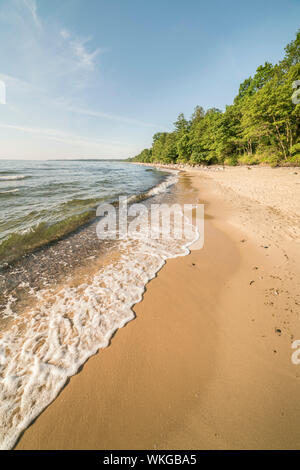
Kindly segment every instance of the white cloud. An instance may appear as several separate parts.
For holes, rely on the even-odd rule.
[[[36,0],[23,0],[23,3],[30,12],[34,22],[36,26],[40,29],[42,28],[40,19],[39,18],[37,12],[37,7]]]
[[[76,113],[89,116],[107,119],[124,123],[129,124],[137,125],[145,127],[149,127],[153,128],[162,129],[162,126],[152,123],[125,117],[123,116],[116,115],[93,110],[74,107],[66,107],[67,110]]]
[[[26,90],[27,91],[36,91],[37,88],[27,81],[7,74],[0,73],[0,79],[2,80],[8,85],[12,87],[17,88],[22,91]]]
[[[12,76],[0,73],[0,78],[12,91],[16,91],[25,95],[29,94],[35,96],[42,103],[47,106],[55,106],[59,112],[70,112],[85,116],[90,116],[96,118],[104,119],[131,125],[159,129],[163,130],[166,126],[159,125],[151,122],[147,122],[140,120],[118,115],[107,113],[86,108],[77,107],[72,105],[68,102],[54,97],[47,97],[46,91],[42,88],[34,86],[28,82]]]
[[[127,150],[130,148],[130,144],[118,142],[112,142],[100,139],[95,140],[91,140],[89,137],[77,135],[58,130],[59,129],[36,128],[20,125],[5,124],[0,122],[0,128],[9,130],[13,130],[32,134],[38,136],[65,143],[97,148],[115,150]]]
[[[161,129],[161,126],[129,117],[103,112],[97,109],[97,100],[93,100],[94,109],[89,109],[86,99],[90,98],[89,89],[101,82],[97,61],[98,55],[106,50],[92,45],[92,38],[80,36],[57,22],[45,21],[38,14],[39,3],[34,0],[13,0],[10,4],[0,5],[0,22],[10,26],[6,33],[7,43],[11,43],[14,51],[13,60],[10,54],[1,58],[3,72],[0,76],[7,86],[7,104],[3,110],[2,122],[0,126],[3,140],[0,153],[14,152],[14,148],[19,148],[22,155],[41,145],[42,154],[47,153],[47,145],[54,156],[54,146],[59,150],[59,142],[61,146],[76,152],[77,145],[84,152],[84,148],[101,152],[107,149],[116,155],[133,154],[136,150],[132,144],[117,142],[112,136],[111,141],[100,140],[99,133],[107,132],[108,126],[103,124],[103,131],[96,119],[109,120],[126,124],[134,129],[138,126]],[[79,135],[71,128],[73,123],[81,134],[87,132],[88,136]],[[56,128],[61,122],[62,130],[50,129],[52,122]],[[66,122],[72,133],[62,131]],[[89,116],[94,119],[80,119],[80,116]],[[29,117],[32,127],[26,126]],[[78,127],[80,121],[82,127]]]
[[[70,34],[67,30],[63,29],[60,31],[61,36],[65,39],[66,39],[70,38]]]
[[[73,56],[78,60],[78,65],[83,68],[87,70],[93,70],[95,66],[95,59],[102,50],[99,48],[92,52],[88,52],[86,47],[86,43],[90,41],[92,38],[82,38],[74,37],[67,29],[61,29],[60,34],[67,43]]]

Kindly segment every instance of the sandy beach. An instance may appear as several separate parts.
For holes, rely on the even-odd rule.
[[[56,399],[25,432],[17,444],[16,449],[223,449],[300,448],[300,407],[299,403],[300,367],[291,362],[293,340],[300,339],[299,239],[300,221],[300,168],[227,168],[183,170],[178,185],[179,200],[187,202],[205,203],[205,242],[202,250],[191,250],[191,255],[169,260],[154,279],[148,284],[142,301],[133,308],[137,318],[115,333],[110,345],[88,360],[77,375],[72,378]]]

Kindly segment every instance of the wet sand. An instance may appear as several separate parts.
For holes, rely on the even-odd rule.
[[[300,337],[299,312],[299,244],[295,233],[291,228],[291,215],[254,198],[237,190],[229,172],[222,174],[223,181],[217,181],[216,173],[189,171],[182,177],[179,188],[182,199],[189,201],[197,195],[197,201],[206,203],[205,242],[203,250],[193,250],[189,256],[170,260],[148,285],[142,302],[135,306],[136,319],[117,332],[109,346],[90,359],[53,402],[24,433],[16,449],[169,449],[300,448],[300,408],[299,404],[300,367],[291,363],[291,343]],[[292,221],[297,225],[297,213]]]

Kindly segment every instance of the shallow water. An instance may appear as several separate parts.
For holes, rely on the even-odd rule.
[[[96,233],[97,218],[60,240],[44,246],[38,250],[20,258],[17,262],[0,268],[0,279],[2,291],[2,309],[0,323],[0,448],[5,449],[13,447],[22,432],[57,395],[64,386],[70,376],[74,375],[86,360],[100,349],[106,347],[115,331],[134,318],[132,306],[141,300],[147,282],[155,276],[167,259],[188,254],[188,247],[199,235],[191,222],[187,223],[188,230],[178,239],[169,235],[153,239],[148,237],[145,229],[147,220],[142,218],[140,235],[137,239],[107,240],[98,240]],[[174,202],[173,188],[178,178],[176,174],[153,174],[142,167],[143,172],[138,173],[141,177],[146,173],[145,179],[150,185],[156,177],[158,184],[146,193],[143,185],[139,184],[140,193],[131,186],[129,201],[136,201],[134,197],[142,192],[145,205]],[[137,167],[125,164],[127,172],[137,175]],[[163,229],[159,224],[150,228],[161,235]]]
[[[95,210],[98,204],[103,201],[114,201],[121,195],[129,196],[142,193],[157,185],[165,178],[165,174],[156,170],[118,161],[87,161],[17,161],[1,160],[0,165],[0,264],[14,260],[24,254],[50,241],[55,240],[72,231],[95,216]]]

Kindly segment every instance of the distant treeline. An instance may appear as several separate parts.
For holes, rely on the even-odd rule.
[[[182,113],[178,115],[173,132],[158,132],[153,137],[153,143],[151,149],[145,149],[138,155],[132,158],[131,161],[148,162],[204,164],[223,163],[231,165],[265,163],[273,165],[284,164],[300,164],[300,92],[296,91],[300,83],[293,83],[300,79],[300,29],[294,41],[286,46],[284,59],[275,66],[268,62],[258,67],[254,76],[246,79],[241,85],[232,105],[226,106],[224,113],[215,107],[205,111],[201,106],[197,106],[190,120],[186,119]]]

